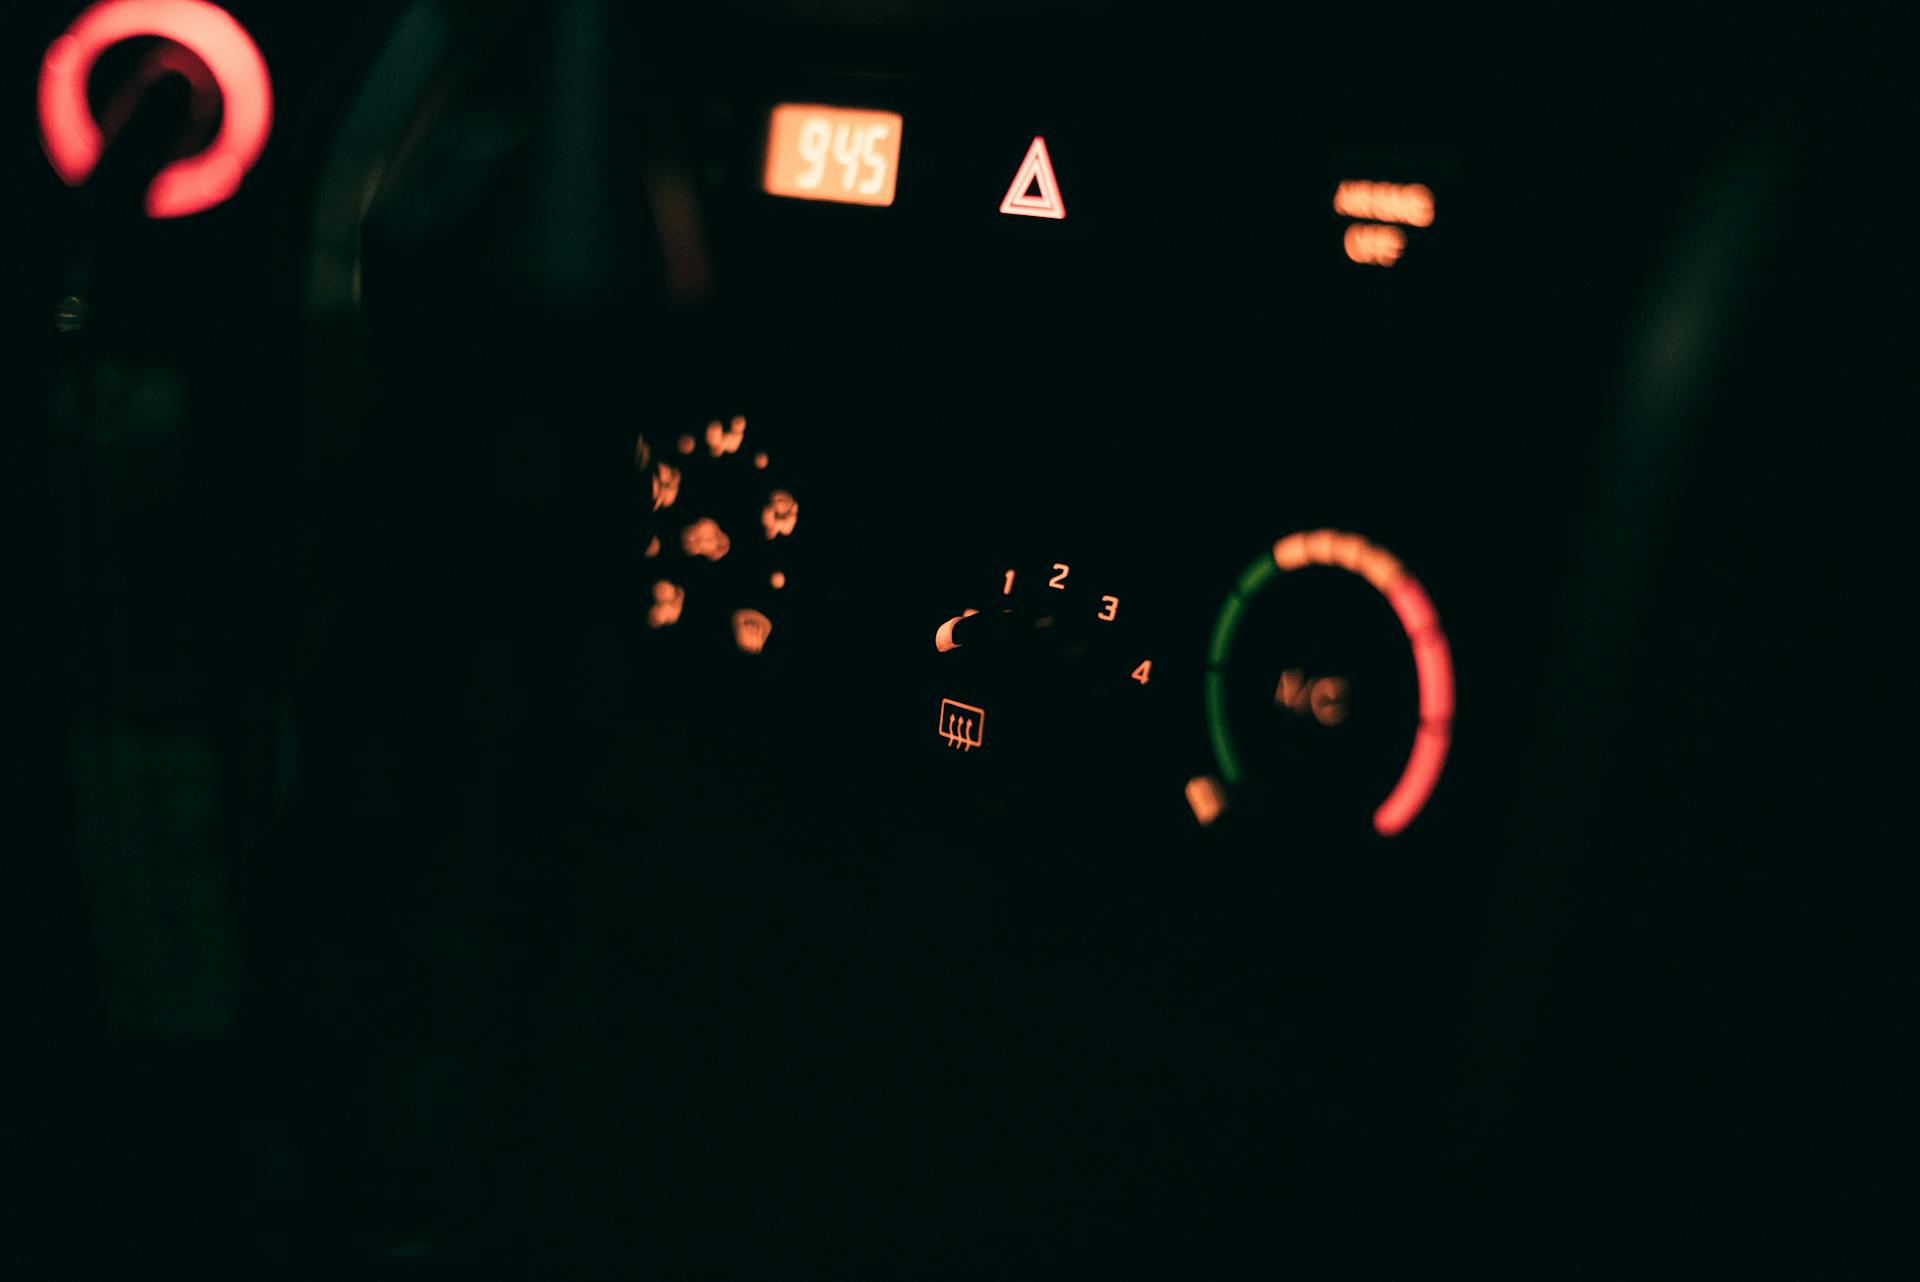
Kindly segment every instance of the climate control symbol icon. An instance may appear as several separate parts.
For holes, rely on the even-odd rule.
[[[938,731],[940,735],[950,746],[966,751],[982,746],[985,714],[982,708],[950,699],[943,699],[940,705]]]

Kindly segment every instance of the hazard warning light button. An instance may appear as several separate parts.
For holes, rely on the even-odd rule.
[[[1056,219],[1065,219],[1066,213],[1055,174],[1043,136],[1035,136],[1000,205],[1000,213],[1012,215]]]

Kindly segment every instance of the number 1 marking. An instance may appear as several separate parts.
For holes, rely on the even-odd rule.
[[[1010,595],[1012,591],[1015,579],[1015,572],[1012,568],[1005,571],[1003,590],[1003,595]]]

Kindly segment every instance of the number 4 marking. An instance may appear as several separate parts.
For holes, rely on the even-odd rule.
[[[1151,660],[1143,660],[1133,671],[1131,677],[1142,685],[1148,684],[1151,670]]]

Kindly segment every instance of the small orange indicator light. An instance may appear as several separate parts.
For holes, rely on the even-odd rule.
[[[938,727],[939,736],[952,747],[968,752],[984,744],[984,709],[951,699],[943,699],[940,705]]]
[[[1339,183],[1333,199],[1334,211],[1352,218],[1425,228],[1434,222],[1434,195],[1426,185],[1417,183],[1406,184],[1349,180]]]
[[[732,630],[736,645],[743,653],[758,654],[762,652],[772,629],[771,621],[761,612],[751,609],[735,610],[731,617]]]
[[[655,582],[652,589],[653,603],[649,609],[648,626],[654,630],[676,624],[683,611],[685,592],[681,587],[663,578]]]
[[[787,577],[783,571],[775,570],[770,574],[770,583],[772,588],[776,590],[783,589],[786,585],[787,581]]]
[[[654,536],[650,540],[645,550],[643,556],[649,559],[657,557],[661,549],[661,542],[658,536]]]
[[[695,438],[690,434],[682,434],[677,441],[678,452],[683,455],[689,455],[693,453],[696,445]]]
[[[1066,215],[1054,170],[1043,137],[1035,136],[999,208],[1002,214],[1063,220]]]
[[[768,503],[762,508],[761,521],[766,538],[770,540],[781,535],[791,535],[796,527],[798,507],[797,502],[791,494],[784,490],[775,490],[770,494]]]
[[[711,561],[716,561],[726,556],[730,549],[730,539],[712,518],[701,518],[682,530],[681,542],[683,550],[690,556],[699,556]]]
[[[653,509],[657,511],[670,507],[677,501],[681,478],[679,470],[662,461],[656,467],[652,483]]]
[[[886,207],[894,202],[903,123],[900,114],[811,104],[781,104],[772,111],[762,188],[770,194],[801,199]]]
[[[756,454],[753,459],[753,464],[756,469],[761,470],[765,470],[769,462],[769,457],[767,453],[763,451]]]
[[[1225,791],[1219,781],[1212,776],[1202,775],[1189,780],[1185,787],[1185,796],[1197,822],[1203,827],[1211,825],[1226,808],[1227,802]]]
[[[746,422],[744,416],[735,416],[728,427],[723,428],[717,419],[706,426],[705,439],[710,455],[716,457],[737,452],[743,439]]]
[[[1343,240],[1345,251],[1350,260],[1358,264],[1392,267],[1404,253],[1406,241],[1405,234],[1399,227],[1370,223],[1354,223],[1347,228]]]
[[[1309,681],[1301,668],[1283,670],[1274,695],[1275,706],[1302,716],[1310,715],[1322,725],[1333,726],[1343,722],[1347,715],[1348,680],[1340,677],[1317,677]]]

